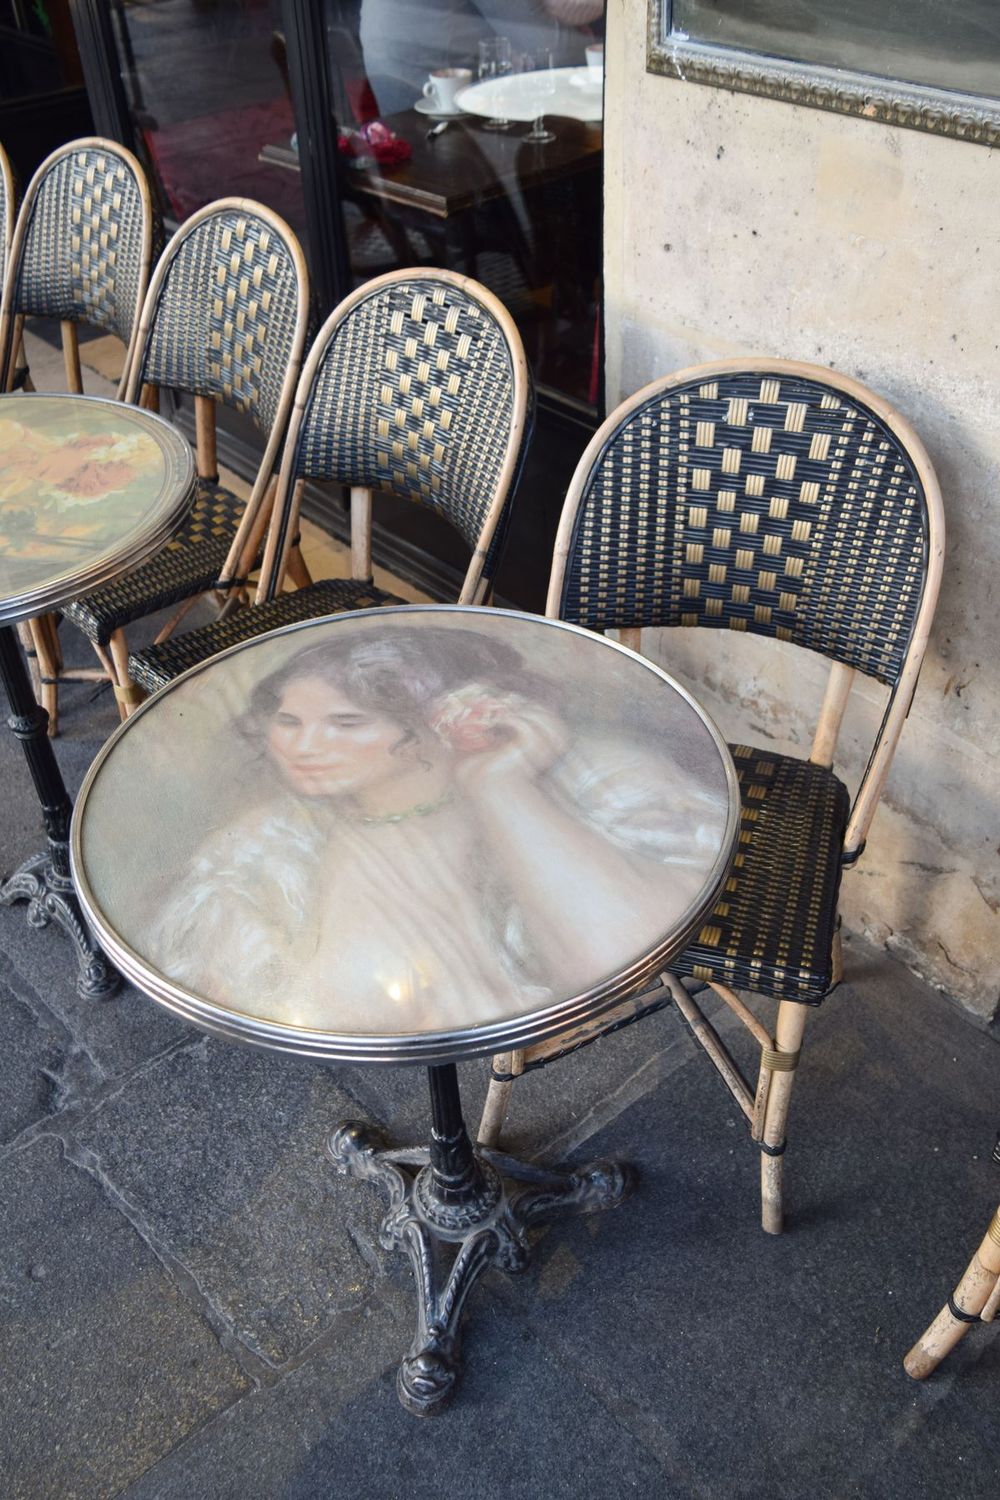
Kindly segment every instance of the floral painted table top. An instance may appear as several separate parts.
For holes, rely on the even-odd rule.
[[[115,964],[155,1000],[212,1031],[308,1055],[374,1061],[435,1061],[523,1045],[589,1018],[654,977],[700,927],[727,875],[737,829],[739,795],[730,755],[715,727],[686,691],[650,662],[586,630],[529,615],[482,608],[417,606],[363,611],[288,627],[240,645],[184,675],[131,717],[97,759],[77,803],[71,854],[81,901]]]
[[[182,518],[193,492],[194,470],[189,444],[168,423],[151,413],[115,401],[71,395],[15,394],[0,396],[0,622],[6,623],[41,613],[85,593],[145,559],[167,539]]]

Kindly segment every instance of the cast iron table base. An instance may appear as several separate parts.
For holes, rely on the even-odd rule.
[[[415,1415],[435,1415],[452,1396],[461,1370],[460,1324],[465,1301],[480,1274],[491,1265],[512,1273],[525,1270],[531,1256],[526,1230],[544,1219],[614,1207],[627,1197],[635,1183],[633,1168],[603,1160],[569,1171],[555,1172],[472,1147],[462,1118],[455,1065],[429,1068],[433,1119],[430,1148],[392,1151],[380,1131],[360,1122],[341,1123],[329,1140],[328,1151],[339,1173],[376,1182],[388,1191],[390,1208],[381,1226],[380,1242],[386,1250],[406,1250],[410,1257],[417,1290],[417,1331],[397,1374],[397,1392],[404,1408]],[[443,1267],[442,1245],[457,1247],[449,1270]],[[509,1193],[503,1178],[523,1184]]]
[[[121,981],[117,971],[111,966],[89,932],[79,907],[70,872],[68,841],[72,806],[47,733],[48,714],[37,704],[12,626],[0,626],[0,671],[11,711],[7,724],[21,742],[40,803],[48,840],[48,852],[31,857],[0,885],[0,902],[7,907],[20,900],[28,901],[27,921],[36,930],[55,921],[69,937],[76,951],[78,963],[77,992],[85,999],[106,998],[116,991]]]

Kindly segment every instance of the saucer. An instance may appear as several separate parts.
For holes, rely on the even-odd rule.
[[[446,111],[441,109],[431,100],[425,97],[421,97],[414,103],[413,108],[417,113],[439,120],[457,118],[463,115],[465,111],[459,108]]]

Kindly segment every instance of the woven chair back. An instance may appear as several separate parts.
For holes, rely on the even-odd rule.
[[[529,377],[520,338],[507,311],[481,284],[445,271],[395,272],[371,282],[337,309],[319,334],[303,375],[303,387],[309,382],[302,419],[295,433],[294,475],[390,492],[430,507],[450,522],[473,549],[483,544],[485,529],[493,535],[504,503],[512,492],[527,428]]]
[[[743,368],[721,365],[701,367],[650,385],[613,413],[592,443],[573,480],[560,536],[565,567],[557,566],[548,611],[591,627],[706,626],[762,634],[803,645],[892,686],[900,678],[924,593],[930,543],[926,478],[937,492],[932,470],[916,437],[878,397],[817,367],[770,360]]]
[[[96,326],[130,344],[148,279],[153,237],[153,209],[142,166],[132,154],[112,141],[89,138],[68,143],[39,166],[27,189],[15,229],[8,279],[7,317],[39,316]]]
[[[157,267],[143,313],[138,345],[129,383],[129,399],[136,399],[142,384],[167,387],[212,398],[249,416],[262,431],[270,431],[297,377],[308,314],[308,280],[302,250],[291,228],[269,209],[252,201],[231,199],[212,203],[188,219],[171,238]]]

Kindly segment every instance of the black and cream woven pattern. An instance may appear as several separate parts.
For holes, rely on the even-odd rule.
[[[781,999],[817,1004],[832,985],[832,951],[841,868],[841,855],[849,808],[848,790],[831,771],[808,762],[741,745],[731,745],[741,793],[741,820],[736,854],[721,898],[693,944],[669,966],[674,972]]]
[[[595,465],[579,508],[560,610],[562,617],[596,628],[670,625],[723,627],[769,635],[807,646],[891,685],[898,679],[920,600],[926,561],[926,511],[919,479],[904,446],[874,413],[829,385],[796,376],[740,372],[656,394],[624,419]]]
[[[275,419],[283,383],[291,358],[299,305],[299,280],[295,260],[286,241],[269,222],[247,210],[225,209],[199,221],[175,249],[154,310],[152,329],[140,351],[141,381],[214,398],[250,416],[261,430],[269,431]]]
[[[152,559],[117,580],[65,607],[62,614],[97,644],[105,647],[114,631],[146,616],[216,587],[244,511],[244,502],[216,483],[198,477],[194,505],[184,524]]]
[[[56,161],[41,181],[33,203],[12,301],[13,312],[91,324],[113,334],[128,344],[132,334],[144,256],[144,212],[142,195],[129,163],[110,148],[93,146],[73,150]]]
[[[417,276],[377,290],[355,307],[334,331],[322,361],[299,436],[295,472],[304,476],[389,491],[432,507],[453,524],[471,547],[477,543],[505,460],[514,409],[514,373],[508,344],[494,318],[457,286]]]
[[[248,608],[238,609],[224,619],[214,621],[196,630],[171,637],[160,644],[129,656],[129,677],[148,692],[156,691],[184,671],[232,646],[283,625],[350,610],[358,610],[406,602],[368,583],[349,579],[337,579],[315,583],[308,587],[279,595],[274,600]]]

